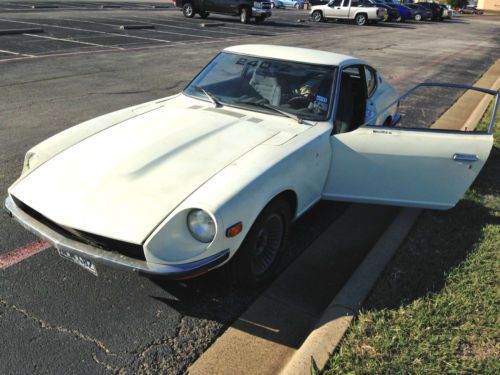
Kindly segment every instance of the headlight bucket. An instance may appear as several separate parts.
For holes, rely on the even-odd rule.
[[[216,229],[215,223],[211,216],[205,211],[200,209],[193,209],[188,213],[187,218],[187,226],[192,236],[197,240],[204,243],[208,243],[212,241],[215,237]]]

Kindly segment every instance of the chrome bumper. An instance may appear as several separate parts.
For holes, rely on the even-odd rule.
[[[55,248],[90,259],[96,263],[119,269],[137,272],[143,274],[162,276],[174,279],[187,278],[201,274],[213,268],[227,260],[229,256],[229,249],[225,250],[204,259],[189,263],[171,265],[165,264],[158,264],[140,260],[125,256],[116,252],[104,250],[84,243],[67,238],[44,224],[36,220],[22,210],[15,203],[10,196],[5,199],[5,207],[12,217],[18,221],[24,228],[52,244]]]
[[[265,15],[267,18],[271,16],[272,14],[272,10],[270,9],[265,9],[252,7],[252,16],[260,16]]]

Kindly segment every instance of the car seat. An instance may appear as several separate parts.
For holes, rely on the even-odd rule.
[[[271,105],[279,105],[281,101],[281,88],[277,78],[273,71],[269,68],[264,68],[262,63],[260,66],[256,68],[251,79],[250,78],[249,84],[256,90],[259,95],[268,100]]]
[[[339,102],[337,108],[337,113],[335,121],[335,127],[336,133],[343,133],[352,130],[353,120],[354,104],[353,91],[351,79],[349,75],[343,72],[342,77],[339,99]]]

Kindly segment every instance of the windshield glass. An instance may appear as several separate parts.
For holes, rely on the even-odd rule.
[[[278,110],[295,115],[301,119],[316,120],[325,120],[328,115],[332,97],[332,88],[334,77],[335,67],[285,61],[222,52],[188,85],[184,91],[188,95],[197,97],[204,100],[208,100],[207,93],[224,105],[231,105],[259,111],[267,112],[281,116]]]

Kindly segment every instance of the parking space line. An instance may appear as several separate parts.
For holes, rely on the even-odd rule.
[[[5,50],[0,50],[0,53],[2,53],[14,55],[19,56],[34,57],[34,55],[27,54],[23,53],[14,52]]]
[[[44,241],[38,241],[32,242],[24,246],[9,252],[0,256],[0,269],[4,270],[19,262],[45,250],[53,246],[49,243]]]
[[[93,33],[104,34],[115,36],[119,36],[144,40],[159,41],[157,42],[168,43],[172,41],[161,39],[149,38],[131,35],[130,34],[106,32],[102,31],[85,29],[72,27],[63,26],[50,24],[38,23],[23,21],[12,21],[8,19],[1,19],[0,17],[0,21],[13,22],[42,26],[56,28],[64,29],[81,31]]]
[[[108,48],[115,49],[124,50],[124,48],[110,45],[108,45],[110,46],[93,43],[74,40],[70,39],[60,38],[51,37],[47,36],[34,34],[24,33],[23,35],[31,36],[40,38],[66,42],[73,43],[88,45],[92,46],[96,46],[104,48]]]

